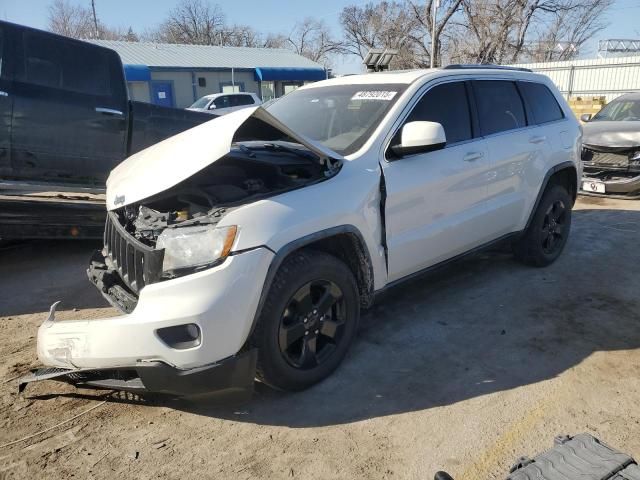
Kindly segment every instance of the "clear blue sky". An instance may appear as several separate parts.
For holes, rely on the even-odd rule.
[[[287,33],[298,20],[308,16],[325,19],[337,35],[339,33],[338,18],[340,10],[347,5],[369,3],[365,0],[289,0],[268,1],[263,0],[215,0],[224,11],[229,23],[247,24],[262,32]],[[139,33],[160,23],[178,0],[96,0],[98,16],[107,25],[126,27],[130,26]],[[581,57],[592,57],[596,55],[597,40],[607,38],[640,38],[640,0],[616,0],[608,16],[611,25],[583,48]],[[0,0],[0,18],[10,21],[39,28],[46,28],[47,22],[49,0]],[[343,61],[336,61],[335,70],[339,73],[353,73],[360,70],[359,58],[348,57]],[[90,0],[71,0],[75,3],[90,5]]]

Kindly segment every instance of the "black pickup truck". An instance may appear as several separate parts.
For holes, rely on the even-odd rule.
[[[111,170],[126,157],[163,139],[211,119],[212,115],[179,109],[168,108],[129,100],[123,66],[117,52],[93,44],[6,22],[0,21],[0,239],[73,237],[80,238],[98,238],[102,236],[105,214],[103,199],[106,178]]]

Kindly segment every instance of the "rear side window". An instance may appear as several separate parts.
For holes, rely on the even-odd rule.
[[[478,112],[481,133],[483,136],[524,127],[526,124],[525,114],[522,100],[514,82],[508,81],[480,80],[473,82],[474,90]]]
[[[471,120],[465,85],[461,82],[454,82],[435,86],[420,99],[409,116],[406,122],[417,121],[431,121],[440,123],[444,127],[447,143],[449,144],[468,140],[472,138]]]
[[[233,106],[242,106],[255,104],[253,99],[250,95],[234,95],[235,99],[236,105]]]
[[[564,115],[556,99],[553,94],[546,85],[533,82],[519,82],[518,84],[525,99],[529,110],[536,124],[541,124],[562,119]]]
[[[62,40],[47,35],[34,32],[25,32],[23,45],[24,51],[24,64],[19,76],[21,80],[31,84],[99,96],[110,96],[110,75],[109,60],[106,52],[101,49],[79,43]]]

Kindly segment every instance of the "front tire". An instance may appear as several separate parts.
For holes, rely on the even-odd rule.
[[[572,200],[566,188],[561,185],[552,185],[545,192],[536,210],[529,226],[521,238],[513,243],[514,256],[520,261],[528,265],[539,267],[548,266],[556,260],[562,252],[565,246],[570,232]]]
[[[258,348],[257,377],[272,388],[290,391],[302,390],[324,379],[336,369],[343,359],[356,334],[359,317],[359,296],[356,281],[350,269],[334,256],[314,250],[303,250],[294,253],[284,261],[275,276],[251,339],[252,345]]]

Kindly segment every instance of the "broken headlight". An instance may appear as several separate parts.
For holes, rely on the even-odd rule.
[[[204,226],[192,226],[194,227],[166,228],[158,237],[155,249],[164,249],[163,272],[173,272],[185,269],[192,269],[209,266],[223,260],[228,256],[236,236],[237,226],[220,227]]]

